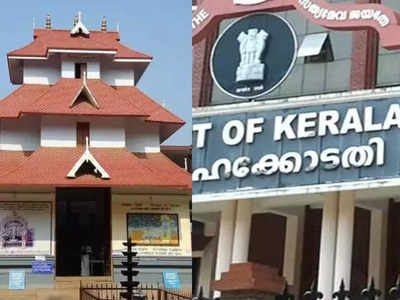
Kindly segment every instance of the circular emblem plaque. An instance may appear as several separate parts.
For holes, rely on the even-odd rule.
[[[236,98],[251,99],[267,94],[277,87],[284,81],[291,71],[294,66],[297,54],[297,41],[295,32],[289,23],[284,19],[276,15],[265,13],[257,13],[239,19],[226,28],[217,40],[212,50],[210,63],[212,77],[219,88],[227,94]]]

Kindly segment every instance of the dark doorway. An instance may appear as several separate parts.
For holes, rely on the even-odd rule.
[[[88,143],[90,140],[90,124],[88,123],[78,122],[77,125],[77,146],[85,146],[86,144],[86,138],[88,138]]]
[[[318,208],[311,208],[310,206],[306,206],[305,211],[305,218],[303,238],[303,251],[301,277],[300,288],[300,292],[298,296],[301,299],[304,292],[309,290],[313,281],[317,282],[318,278],[319,260],[320,252],[321,234],[322,224],[323,210]]]
[[[84,77],[84,75],[86,72],[87,68],[87,64],[85,63],[75,63],[75,77],[76,79],[80,79]]]
[[[356,206],[355,211],[354,220],[353,243],[352,257],[351,280],[350,284],[353,295],[352,299],[362,299],[361,295],[361,291],[368,286],[368,277],[369,257],[370,235],[371,218],[371,214],[370,210],[364,209]]]
[[[270,266],[276,268],[281,276],[283,271],[286,228],[286,218],[287,217],[271,213],[265,213],[261,214],[255,214],[252,216],[250,240],[248,260],[250,262],[254,262]],[[266,233],[268,234],[268,238],[266,238]]]
[[[111,240],[110,203],[111,195],[110,189],[94,188],[58,188],[56,194],[56,276],[109,276],[111,273]]]

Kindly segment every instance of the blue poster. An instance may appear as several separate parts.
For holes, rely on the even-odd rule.
[[[42,261],[33,261],[32,264],[32,274],[53,274],[54,270],[54,262]]]
[[[9,289],[17,290],[24,289],[25,289],[25,271],[21,270],[11,270],[9,273]]]
[[[181,288],[181,285],[179,276],[178,272],[172,271],[163,271],[163,279],[165,288],[170,289],[177,289]]]

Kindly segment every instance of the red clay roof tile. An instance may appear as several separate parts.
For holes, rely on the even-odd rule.
[[[119,42],[119,33],[113,32],[91,31],[89,36],[87,37],[80,35],[76,36],[72,36],[69,30],[59,30],[55,29],[51,30],[41,29],[34,29],[34,40],[26,46],[8,53],[7,56],[22,56],[47,57],[49,49],[64,50],[86,50],[109,51],[115,51],[116,53],[115,58],[146,59],[152,59],[152,57],[148,55],[128,48]]]
[[[84,175],[73,179],[65,177],[83,153],[84,147],[70,148],[45,148],[41,147],[27,158],[23,152],[0,151],[0,166],[4,166],[0,174],[0,186],[48,186],[52,187],[56,186],[105,187],[168,187],[182,189],[191,189],[191,175],[168,159],[166,156],[161,153],[139,155],[131,154],[127,148],[91,148],[90,151],[103,168],[107,171],[111,178],[106,180],[90,175]],[[11,164],[8,160],[9,160],[16,164]]]
[[[82,79],[70,79],[62,78],[54,86],[40,85],[23,85],[1,101],[0,102],[0,118],[15,118],[23,114],[43,114],[66,115],[116,116],[135,116],[146,117],[146,121],[176,124],[182,126],[185,122],[167,110],[135,87],[111,87],[99,79],[87,79],[87,85],[99,105],[99,109],[87,102],[83,101],[71,106],[83,84]]]

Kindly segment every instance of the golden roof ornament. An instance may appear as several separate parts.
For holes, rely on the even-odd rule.
[[[91,33],[89,31],[83,23],[82,20],[82,13],[80,12],[78,12],[78,18],[77,23],[76,23],[71,31],[71,35],[77,35],[81,34],[88,35]]]
[[[51,18],[50,14],[47,14],[45,26],[46,29],[51,29]]]
[[[107,30],[107,21],[105,16],[104,15],[101,23],[101,31],[106,32]]]

